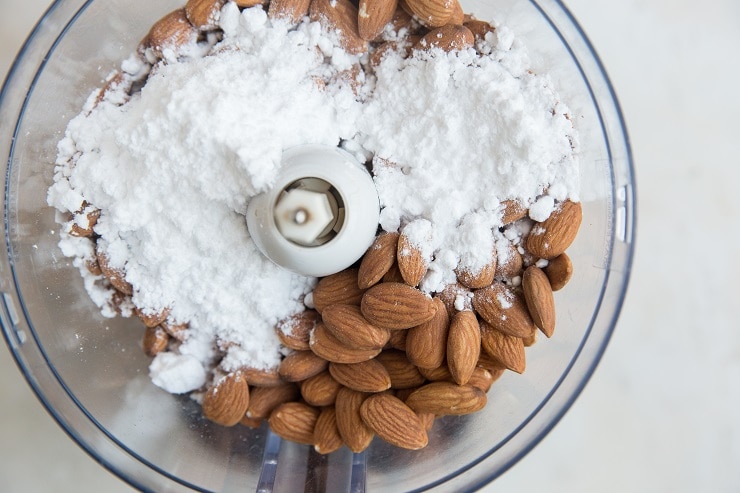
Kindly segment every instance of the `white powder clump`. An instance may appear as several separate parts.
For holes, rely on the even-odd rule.
[[[150,375],[154,384],[171,393],[176,394],[181,394],[193,391],[199,389],[206,381],[206,372],[199,360],[193,356],[176,354],[172,352],[163,352],[157,354],[150,365]]]

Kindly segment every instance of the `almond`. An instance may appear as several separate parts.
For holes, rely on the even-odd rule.
[[[300,386],[300,391],[303,398],[307,403],[317,406],[324,406],[333,405],[336,399],[337,394],[341,386],[330,374],[327,370],[302,382]]]
[[[507,369],[505,366],[496,359],[492,357],[484,350],[482,350],[477,364],[479,368],[480,367],[485,369],[489,371],[494,375],[501,373]],[[481,332],[483,338],[483,327],[484,323],[481,323]]]
[[[145,354],[150,357],[154,357],[159,353],[167,349],[170,338],[166,331],[158,326],[156,327],[147,327],[144,336],[142,344]]]
[[[401,0],[400,5],[408,12],[416,18],[424,25],[430,28],[440,27],[446,24],[452,16],[455,7],[452,1],[448,0]]]
[[[70,228],[69,235],[77,237],[91,237],[94,233],[93,229],[100,217],[101,211],[89,206],[82,211],[76,214],[74,219]],[[83,215],[85,219],[80,219]],[[123,76],[121,74],[121,81]],[[103,97],[101,93],[101,99]]]
[[[515,337],[528,337],[535,328],[534,324],[523,299],[512,291],[505,284],[496,282],[489,287],[476,291],[473,298],[473,306],[478,314],[487,322],[499,331]]]
[[[241,369],[243,374],[250,386],[269,387],[280,385],[284,383],[280,377],[278,371],[278,367],[264,368],[245,367]]]
[[[185,11],[187,18],[194,27],[202,30],[215,28],[217,25],[217,19],[225,0],[188,0],[185,6]]]
[[[484,322],[480,324],[482,346],[484,351],[495,360],[507,368],[520,374],[524,372],[526,364],[523,339],[506,334]]]
[[[190,22],[187,17],[185,8],[183,8],[172,12],[161,19],[154,24],[148,34],[148,43],[154,52],[158,57],[162,57],[164,52],[169,49],[177,51],[180,48],[197,40],[198,31]]]
[[[563,253],[558,256],[550,260],[544,271],[547,276],[553,291],[557,291],[563,288],[568,283],[572,276],[573,272],[573,266],[569,256],[565,253]]]
[[[471,377],[476,367],[481,348],[481,339],[479,323],[475,314],[471,311],[460,311],[451,320],[447,342],[447,365],[455,382],[460,385],[466,384]]]
[[[344,271],[322,278],[318,283],[313,292],[313,303],[317,311],[321,313],[326,306],[337,304],[344,304],[359,305],[365,291],[358,287],[358,269],[345,269]]]
[[[409,330],[389,330],[390,336],[389,340],[384,349],[392,348],[397,349],[402,351],[406,351],[407,345],[407,335],[411,329]]]
[[[469,29],[473,34],[477,43],[478,42],[485,41],[486,35],[495,31],[495,28],[489,23],[481,20],[473,19],[463,23],[463,25]],[[523,207],[519,206],[523,212],[523,214],[517,218],[520,219],[526,215],[526,211]],[[511,200],[509,201],[505,201],[513,204],[517,204],[517,202]],[[508,222],[504,222],[504,225],[514,221],[509,220]],[[505,219],[507,217],[505,213],[504,215]],[[513,216],[509,216],[510,220]]]
[[[311,351],[322,358],[331,362],[342,363],[357,363],[372,359],[380,353],[381,349],[358,349],[349,347],[343,344],[327,329],[323,323],[319,323],[311,333],[310,343]]]
[[[336,381],[345,386],[354,390],[371,393],[376,392],[381,392],[391,387],[391,379],[385,367],[378,360],[375,359],[364,362],[351,364],[345,364],[331,363],[329,366],[329,372]]]
[[[464,310],[472,310],[472,291],[468,288],[459,283],[447,285],[441,292],[434,295],[441,300],[447,309],[449,315],[452,315],[458,311],[462,311],[457,309],[458,306]]]
[[[93,255],[93,256],[85,261],[85,265],[88,271],[94,276],[102,276],[103,273],[98,262],[97,257]]]
[[[245,416],[239,422],[239,424],[253,429],[258,429],[261,425],[263,420],[259,418],[252,418]]]
[[[417,415],[421,421],[424,427],[427,432],[431,430],[433,426],[436,416],[432,413],[417,413]]]
[[[125,280],[125,272],[123,269],[113,268],[110,264],[107,254],[98,248],[96,252],[99,266],[104,276],[116,290],[124,294],[129,295],[133,295],[133,286]]]
[[[496,267],[496,256],[495,252],[492,252],[492,259],[481,268],[479,269],[471,269],[458,266],[455,272],[459,283],[468,288],[473,289],[478,289],[486,287],[493,284]]]
[[[452,382],[453,380],[452,374],[451,374],[447,365],[443,364],[438,367],[433,369],[423,368],[418,368],[420,373],[429,381],[445,381]]]
[[[371,395],[344,387],[338,392],[335,404],[337,427],[344,442],[352,452],[357,453],[361,452],[369,446],[374,436],[374,432],[365,424],[360,414],[360,408],[365,399]]]
[[[203,415],[208,419],[220,425],[227,426],[233,426],[239,423],[241,419],[245,416],[249,403],[249,388],[246,380],[240,371],[227,374],[208,389],[203,399],[202,406]]]
[[[470,385],[459,385],[448,382],[432,382],[421,387],[412,393],[406,400],[406,404],[417,413],[431,413],[437,416],[450,415],[463,415],[473,413],[483,409],[487,401],[486,393],[479,389]]]
[[[319,414],[319,410],[314,407],[298,402],[289,402],[280,405],[274,409],[269,418],[269,425],[271,430],[280,437],[302,444],[313,445],[314,441],[314,430]]]
[[[311,0],[271,0],[269,5],[268,16],[271,20],[283,20],[292,25],[298,24],[308,13]]]
[[[366,320],[359,307],[351,305],[334,304],[325,308],[322,314],[323,321],[327,329],[343,344],[356,349],[380,349],[388,342],[390,335],[388,329],[377,327]]]
[[[243,8],[248,8],[253,7],[257,5],[262,5],[266,4],[269,0],[231,0],[235,2],[238,7]]]
[[[246,417],[254,419],[266,419],[277,406],[286,402],[296,401],[300,396],[300,392],[298,386],[293,383],[285,383],[274,387],[255,387],[250,390],[250,401],[246,413]]]
[[[452,0],[452,10],[451,15],[448,21],[448,24],[463,25],[465,18],[465,14],[463,8],[458,0]]]
[[[424,383],[425,378],[413,364],[408,359],[405,353],[397,350],[386,350],[379,354],[375,359],[382,364],[390,378],[391,382],[391,388],[396,389],[415,387]]]
[[[421,281],[427,271],[427,261],[421,249],[412,242],[410,240],[407,235],[403,233],[399,236],[397,250],[397,260],[400,273],[405,283],[411,286],[417,286]]]
[[[414,365],[421,368],[436,368],[444,364],[447,348],[447,339],[450,320],[447,309],[441,299],[434,297],[433,302],[437,307],[434,317],[429,321],[408,330],[406,340],[406,353],[409,361]]]
[[[537,257],[545,259],[552,259],[565,252],[575,239],[582,221],[582,207],[580,202],[566,200],[557,207],[545,221],[535,224],[527,238],[526,247],[528,251]]]
[[[178,341],[182,342],[185,338],[186,335],[189,328],[189,324],[178,323],[170,319],[166,319],[168,320],[163,321],[160,325],[171,337]]]
[[[508,244],[505,251],[501,252],[504,255],[499,255],[496,269],[495,278],[504,279],[512,279],[522,274],[523,261],[522,256],[515,245]]]
[[[480,389],[484,392],[488,392],[494,382],[502,373],[502,371],[496,372],[496,376],[489,370],[479,366],[476,366],[467,384]]]
[[[403,283],[404,281],[397,263],[396,261],[382,279],[382,282],[386,282]]]
[[[380,35],[384,28],[392,19],[396,10],[398,4],[398,0],[359,0],[358,25],[358,30],[360,37],[368,41],[372,41]]]
[[[319,313],[314,310],[304,310],[279,322],[276,327],[276,332],[281,342],[287,347],[294,350],[309,350],[309,345],[310,333],[320,319]]]
[[[522,286],[527,307],[532,318],[535,324],[547,337],[551,337],[554,331],[556,322],[555,303],[552,289],[547,276],[544,271],[533,265],[526,269],[522,278]]]
[[[381,283],[371,288],[363,295],[361,303],[361,312],[368,321],[374,325],[390,329],[407,329],[424,323],[432,319],[436,312],[436,304],[427,296],[420,291],[410,286],[399,283]]]
[[[282,380],[289,382],[297,382],[305,380],[314,376],[326,370],[329,364],[328,361],[318,356],[310,350],[308,351],[295,351],[291,353],[282,360],[278,368],[278,372]]]
[[[402,401],[390,394],[383,393],[370,396],[361,404],[360,413],[364,423],[380,437],[389,443],[398,447],[411,450],[417,450],[427,446],[428,440],[425,425],[412,409]]]
[[[360,289],[366,289],[378,283],[391,268],[395,262],[399,233],[383,233],[377,237],[371,246],[364,255],[359,268],[358,275],[358,285]]]
[[[168,318],[170,311],[169,307],[161,310],[154,312],[148,310],[146,311],[138,309],[136,311],[138,318],[143,322],[146,327],[154,327],[159,325],[166,321],[167,317]]]
[[[502,223],[504,226],[512,223],[527,216],[528,212],[527,208],[522,204],[515,200],[506,200],[501,203],[502,209]]]
[[[466,49],[472,47],[475,42],[474,36],[470,30],[464,26],[449,24],[437,28],[424,35],[415,46],[416,49],[425,50],[440,49],[445,52],[449,52]]]
[[[320,454],[329,454],[341,448],[343,442],[337,426],[336,411],[334,407],[327,407],[322,409],[317,419],[314,429],[314,450]]]
[[[356,55],[366,52],[369,44],[359,34],[358,22],[359,14],[357,7],[349,0],[312,0],[310,6],[309,11],[310,19],[315,22],[319,22],[325,30],[336,33],[339,38],[340,45],[347,53]]]

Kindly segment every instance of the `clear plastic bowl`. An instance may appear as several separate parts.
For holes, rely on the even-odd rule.
[[[59,251],[53,210],[46,205],[46,191],[52,179],[57,144],[69,119],[78,113],[89,94],[136,46],[156,19],[183,4],[184,0],[163,0],[143,3],[131,0],[59,0],[51,7],[30,38],[12,69],[0,98],[0,161],[5,179],[2,230],[6,246],[0,254],[0,319],[5,337],[18,365],[44,405],[71,437],[95,459],[136,488],[161,492],[186,490],[213,491],[459,491],[476,489],[496,478],[534,447],[564,414],[585,385],[607,345],[624,298],[632,260],[635,207],[633,173],[628,140],[613,90],[595,53],[567,9],[557,0],[463,0],[464,11],[506,23],[529,48],[535,71],[548,71],[573,114],[581,137],[583,226],[570,252],[576,272],[568,287],[556,293],[558,324],[554,337],[528,349],[528,368],[522,376],[507,372],[491,389],[487,408],[467,418],[439,419],[430,433],[429,447],[416,453],[394,449],[377,439],[365,453],[353,455],[345,448],[327,457],[318,456],[307,447],[281,441],[264,426],[258,430],[218,427],[201,418],[199,407],[186,398],[167,394],[150,383],[147,374],[149,360],[140,349],[141,329],[136,320],[103,319],[86,294],[79,273]]]

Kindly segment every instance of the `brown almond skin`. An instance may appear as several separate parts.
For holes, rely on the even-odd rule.
[[[308,379],[301,383],[300,387],[301,395],[306,402],[315,406],[326,406],[333,405],[335,401],[341,385],[332,377],[328,371],[325,371]]]
[[[350,347],[361,349],[378,349],[384,347],[391,335],[387,329],[378,327],[368,322],[363,315],[359,307],[352,305],[335,304],[324,308],[322,315],[323,321],[327,329],[342,343]]]
[[[496,256],[494,251],[494,253],[492,261],[485,265],[480,271],[473,273],[464,268],[459,268],[456,270],[456,274],[458,282],[469,289],[480,289],[488,286],[493,283],[496,269]]]
[[[365,362],[353,364],[345,364],[331,363],[329,366],[329,372],[336,381],[347,387],[357,391],[370,393],[381,392],[391,387],[391,378],[384,366],[378,361],[374,359]]]
[[[496,361],[508,369],[520,374],[524,372],[526,365],[525,353],[523,339],[505,334],[484,322],[480,323],[482,348],[485,352]]]
[[[459,385],[448,382],[432,382],[421,387],[412,393],[406,400],[406,404],[417,413],[431,413],[437,416],[450,415],[462,415],[474,413],[484,408],[487,401],[485,392],[470,385]]]
[[[368,41],[372,41],[380,35],[386,25],[390,22],[393,17],[398,4],[398,0],[359,0],[358,30],[360,37]]]
[[[419,372],[429,381],[445,381],[452,382],[453,380],[452,375],[449,370],[446,364],[445,364],[433,369],[419,368]]]
[[[168,14],[154,24],[151,29],[148,36],[148,43],[157,55],[161,56],[163,50],[169,48],[176,49],[197,40],[198,30],[189,22],[185,8],[174,11]]]
[[[442,301],[446,308],[450,317],[458,311],[455,306],[458,295],[466,296],[466,298],[472,295],[472,291],[468,288],[459,283],[447,285],[440,293],[435,294],[435,298],[438,298]],[[472,309],[472,305],[467,299],[465,309]]]
[[[502,209],[502,224],[507,225],[512,223],[527,216],[529,210],[522,204],[515,200],[506,200],[501,203]]]
[[[419,290],[405,284],[397,283],[381,283],[371,288],[363,295],[360,306],[362,313],[367,320],[374,325],[390,329],[408,329],[422,324],[432,319],[436,311],[436,304]]]
[[[309,7],[312,0],[271,0],[269,5],[268,16],[272,20],[276,20],[278,19],[287,21],[292,25],[300,23],[303,17],[308,15]]]
[[[258,429],[261,425],[263,421],[263,419],[257,418],[252,418],[245,416],[240,420],[239,424],[253,429]]]
[[[309,345],[310,333],[320,319],[318,312],[314,310],[304,310],[279,322],[275,329],[280,341],[287,347],[294,350],[309,350]]]
[[[444,304],[441,299],[434,297],[433,301],[437,307],[436,313],[431,320],[408,330],[406,340],[406,353],[409,361],[417,367],[432,369],[441,366],[445,360],[447,349],[447,341],[450,318]]]
[[[407,341],[407,337],[411,329],[407,330],[389,330],[390,336],[389,340],[384,349],[388,349],[390,348],[397,349],[402,351],[406,351]]]
[[[170,339],[169,335],[165,330],[158,326],[156,327],[147,327],[145,333],[142,344],[145,354],[150,357],[154,357],[161,352],[166,350]]]
[[[341,437],[344,442],[352,452],[357,453],[361,452],[369,446],[374,436],[374,432],[366,425],[361,416],[360,409],[362,404],[371,394],[363,393],[344,387],[338,392],[335,404],[337,425]]]
[[[505,262],[497,262],[495,277],[501,279],[511,279],[522,274],[523,262],[522,256],[515,245],[509,245]]]
[[[265,369],[261,368],[245,367],[241,370],[250,386],[267,387],[272,387],[280,385],[284,383],[279,375],[277,367]]]
[[[555,258],[566,251],[576,237],[582,221],[582,207],[580,202],[574,202],[567,200],[559,205],[545,221],[535,224],[527,237],[526,248],[530,253],[536,257],[547,259]]]
[[[411,363],[404,352],[390,349],[392,350],[386,350],[379,354],[376,359],[385,369],[390,377],[392,389],[399,389],[415,387],[424,383],[425,377],[419,372],[418,368]]]
[[[573,266],[569,256],[565,253],[563,253],[558,256],[550,260],[544,271],[547,276],[553,291],[558,291],[567,285],[571,278],[573,273]]]
[[[409,450],[417,450],[426,446],[428,442],[425,423],[419,418],[413,410],[402,401],[390,394],[384,393],[373,395],[366,399],[360,407],[360,413],[364,423],[380,437],[392,445]]]
[[[284,382],[297,382],[306,380],[328,369],[329,362],[310,351],[294,351],[283,359],[278,368],[278,373]]]
[[[424,35],[415,46],[416,49],[425,50],[429,50],[437,48],[447,52],[462,50],[473,47],[475,42],[474,34],[466,27],[459,25],[448,24],[437,28]]]
[[[381,351],[381,349],[357,349],[349,347],[341,343],[326,327],[323,323],[319,323],[311,333],[310,342],[310,348],[315,354],[328,361],[332,362],[350,364],[369,360],[377,356]]]
[[[427,271],[427,262],[420,249],[411,243],[406,235],[402,233],[399,237],[396,256],[398,267],[404,282],[410,286],[416,286],[420,283]]]
[[[475,291],[473,299],[473,307],[483,320],[501,332],[520,338],[529,336],[536,327],[528,311],[524,300],[502,283],[496,282],[489,287]]]
[[[248,384],[241,372],[234,372],[227,375],[218,382],[210,387],[203,398],[202,407],[202,411],[204,416],[211,421],[220,425],[229,427],[238,424],[245,415],[249,404],[250,397]]]
[[[481,348],[481,337],[479,324],[476,315],[471,311],[460,311],[452,318],[447,341],[447,366],[455,382],[460,385],[468,383],[477,365]]]
[[[246,412],[246,417],[259,420],[268,418],[273,410],[281,404],[298,400],[300,393],[298,386],[293,383],[286,383],[273,387],[255,387],[250,390],[250,402]]]
[[[314,430],[320,411],[316,408],[300,402],[289,402],[280,405],[274,409],[269,418],[269,426],[273,432],[284,439],[293,441],[301,444],[314,445]]]
[[[143,322],[146,327],[154,327],[163,323],[168,317],[170,312],[170,308],[166,308],[155,313],[145,313],[138,309],[136,311],[138,318]]]
[[[527,306],[530,314],[535,324],[548,338],[552,336],[556,323],[555,303],[552,289],[548,278],[544,271],[533,265],[526,269],[522,278],[522,285]]]
[[[473,34],[475,38],[476,42],[485,41],[485,38],[488,33],[492,33],[496,30],[490,23],[483,21],[474,19],[466,22],[465,21],[463,25],[469,29]],[[520,218],[527,214],[525,208],[525,212]],[[505,201],[508,202],[515,202],[513,201]]]
[[[349,0],[312,0],[309,9],[309,14],[311,21],[320,23],[324,29],[336,32],[339,37],[341,46],[348,54],[361,54],[367,51],[368,43],[360,36],[358,26],[359,12],[357,7]]]
[[[224,0],[188,0],[185,7],[185,10],[187,18],[193,26],[199,29],[208,29],[216,27],[214,22],[214,17],[220,10],[224,4]]]
[[[116,290],[124,294],[129,295],[133,295],[133,286],[125,280],[125,272],[121,269],[117,269],[110,266],[108,256],[99,247],[96,251],[99,266],[104,276]]]
[[[359,305],[365,291],[358,286],[358,269],[345,269],[344,271],[322,278],[318,283],[313,292],[313,303],[317,311],[321,313],[326,306],[337,304],[342,304]]]
[[[488,392],[495,381],[504,371],[497,372],[495,376],[491,371],[477,365],[467,383],[467,384],[477,388],[484,392]]]
[[[336,411],[334,407],[324,407],[321,411],[317,419],[314,429],[314,450],[320,454],[329,454],[341,448],[343,442],[337,426]]]
[[[358,271],[358,287],[361,289],[367,289],[380,282],[383,277],[391,268],[396,260],[396,254],[398,243],[399,233],[383,233],[376,238],[374,242],[364,255]]]
[[[402,276],[397,262],[395,262],[388,272],[382,277],[382,282],[404,283],[403,276]]]
[[[453,3],[447,0],[400,0],[399,3],[403,8],[425,26],[431,28],[439,27],[447,24],[452,16],[454,8]]]

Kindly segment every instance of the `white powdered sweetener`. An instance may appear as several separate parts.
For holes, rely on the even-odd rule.
[[[490,261],[498,242],[511,242],[512,231],[500,233],[502,200],[517,199],[529,207],[534,221],[547,217],[558,200],[577,199],[578,169],[575,154],[577,143],[566,106],[560,102],[547,77],[530,73],[525,50],[512,41],[511,32],[501,25],[484,41],[484,56],[472,49],[448,54],[438,50],[405,58],[390,52],[357,95],[336,76],[359,60],[339,49],[335,39],[307,20],[292,29],[279,22],[273,24],[260,6],[241,11],[228,1],[219,17],[224,39],[193,50],[190,56],[155,65],[142,88],[130,96],[115,94],[100,101],[92,95],[84,112],[71,121],[60,144],[54,183],[47,199],[60,213],[59,221],[69,227],[69,215],[92,203],[102,213],[94,229],[99,247],[135,289],[130,302],[145,314],[169,307],[171,321],[190,323],[186,338],[169,352],[157,354],[149,370],[155,384],[174,394],[201,389],[216,365],[225,372],[246,366],[267,369],[277,366],[283,350],[273,330],[278,321],[305,309],[304,301],[317,280],[291,274],[262,256],[249,236],[244,215],[250,198],[269,189],[278,173],[283,150],[299,144],[341,145],[364,156],[374,156],[372,169],[382,208],[380,226],[387,231],[404,231],[432,264],[420,288],[433,294],[455,280],[455,268],[477,271]],[[60,245],[64,254],[75,258],[91,297],[105,315],[130,314],[132,306],[113,303],[115,292],[101,275],[91,274],[84,265],[94,256],[94,241],[63,233]],[[132,57],[121,68],[131,74],[145,68]],[[319,89],[316,78],[340,81]]]

